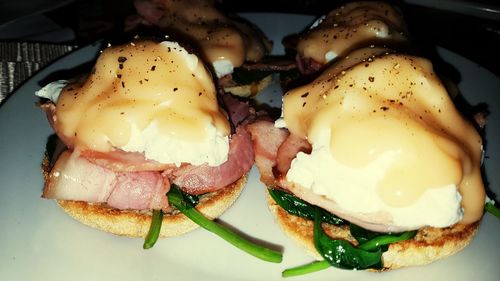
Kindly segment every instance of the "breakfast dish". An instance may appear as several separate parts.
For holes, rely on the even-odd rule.
[[[330,12],[300,37],[298,43],[298,64],[305,60],[315,63],[302,64],[301,70],[314,70],[319,76],[309,83],[284,92],[281,117],[274,122],[267,120],[257,121],[248,126],[254,145],[256,165],[261,175],[261,181],[269,187],[269,203],[271,211],[286,233],[303,245],[326,265],[349,269],[364,269],[385,270],[429,263],[462,250],[473,238],[484,213],[486,198],[481,169],[483,149],[483,140],[476,128],[458,109],[429,60],[392,47],[394,41],[403,41],[402,34],[404,23],[391,6],[381,2],[351,2]],[[317,268],[318,263],[313,263],[310,268]]]
[[[193,231],[184,235],[162,240],[150,251],[138,250],[143,241],[139,239],[122,238],[89,228],[75,221],[62,212],[55,202],[40,199],[43,182],[40,166],[48,137],[53,133],[43,113],[35,104],[38,100],[32,94],[53,79],[54,74],[68,71],[84,63],[94,60],[101,47],[95,45],[82,48],[46,68],[25,84],[0,107],[0,136],[1,141],[0,198],[0,221],[9,226],[0,233],[2,249],[0,253],[0,279],[47,280],[87,280],[92,279],[151,280],[174,276],[179,280],[192,280],[203,276],[203,280],[283,280],[280,274],[283,269],[310,262],[310,258],[282,233],[269,214],[265,200],[266,187],[258,181],[259,173],[253,168],[249,174],[247,184],[236,204],[221,216],[221,220],[236,227],[243,232],[286,249],[283,264],[267,264],[242,254],[222,241],[212,239],[207,231]],[[340,280],[392,280],[451,279],[459,281],[472,280],[497,280],[500,272],[496,262],[498,254],[495,245],[500,244],[500,238],[497,234],[500,228],[500,222],[489,215],[485,215],[474,241],[459,254],[424,267],[413,267],[384,274],[357,271],[327,270],[315,273],[314,280],[331,280],[333,275]],[[499,192],[497,174],[500,137],[494,129],[500,127],[500,102],[496,89],[500,89],[500,81],[493,74],[470,61],[450,51],[439,49],[440,55],[458,69],[463,76],[459,86],[461,93],[473,104],[486,101],[491,112],[486,129],[486,154],[484,165],[490,189],[494,192]],[[265,31],[273,42],[278,42],[286,35],[300,30],[314,20],[310,15],[259,14],[241,14]],[[277,108],[281,100],[275,96],[280,93],[279,85],[272,84],[257,97]],[[272,54],[283,54],[282,46],[275,46]],[[310,275],[293,280],[311,280]]]
[[[254,67],[264,60],[272,49],[272,44],[262,31],[251,23],[236,15],[227,14],[212,0],[192,0],[186,1],[154,0],[138,0],[134,2],[138,15],[134,22],[157,29],[159,33],[174,37],[178,40],[182,40],[191,45],[212,67],[218,80],[218,85],[226,91],[238,96],[248,97],[255,95],[270,84],[272,76],[269,71],[257,71]]]
[[[177,43],[170,41],[158,42],[147,40],[136,40],[127,44],[107,47],[103,50],[90,74],[72,81],[59,81],[48,84],[35,94],[45,99],[40,106],[46,113],[53,129],[66,148],[60,155],[48,156],[57,159],[45,167],[45,186],[42,198],[57,199],[62,208],[74,218],[86,224],[115,234],[139,237],[144,237],[149,228],[152,210],[161,210],[165,213],[161,236],[179,235],[197,227],[170,205],[166,195],[174,184],[190,195],[204,195],[197,208],[211,218],[219,217],[237,198],[246,182],[246,175],[253,164],[253,152],[248,134],[237,122],[230,125],[226,115],[219,106],[212,78],[200,60]]]
[[[400,11],[395,7],[385,2],[369,1],[358,1],[347,3],[328,12],[298,34],[291,35],[284,39],[284,43],[295,56],[299,71],[304,75],[314,74],[331,61],[338,57],[344,57],[352,51],[362,47],[373,45],[389,47],[394,46],[401,46],[407,44],[407,31],[406,24]]]
[[[343,222],[332,222],[328,219],[322,221],[327,224],[333,241],[355,240],[349,236],[349,222],[352,233],[354,226],[378,233],[408,233],[410,238],[398,243],[391,243],[387,251],[381,250],[379,259],[373,258],[371,262],[352,264],[353,268],[361,269],[374,267],[386,270],[404,266],[425,264],[458,251],[470,242],[476,231],[484,209],[485,193],[480,170],[482,141],[475,128],[460,115],[428,61],[422,58],[389,53],[385,50],[376,55],[369,54],[370,60],[358,60],[352,53],[346,61],[355,60],[347,68],[344,60],[332,65],[311,83],[287,92],[283,99],[283,117],[276,122],[260,121],[249,125],[256,151],[256,164],[261,173],[261,180],[269,187],[285,190],[308,203],[312,209],[320,208],[341,218]],[[309,222],[287,215],[278,205],[295,215],[295,208],[287,209],[289,198],[271,189],[272,199],[268,198],[273,213],[286,232],[314,252],[313,233],[318,233],[308,215]],[[347,268],[352,265],[347,262],[337,266]]]

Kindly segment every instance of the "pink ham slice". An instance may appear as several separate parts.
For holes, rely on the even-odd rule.
[[[297,153],[302,152],[309,154],[311,152],[312,148],[308,141],[293,134],[289,134],[288,136],[279,147],[277,153],[276,158],[276,169],[283,177],[287,173],[290,168],[292,160],[296,157]]]
[[[280,129],[275,127],[273,121],[264,120],[260,120],[246,126],[251,136],[255,153],[255,163],[260,173],[260,180],[265,184],[269,186],[275,186],[275,178],[273,170],[277,163],[277,153],[279,148],[288,136],[289,134],[286,129]]]
[[[165,12],[165,4],[160,1],[146,0],[135,0],[134,5],[138,13],[144,20],[150,24],[154,25],[158,25]]]
[[[89,150],[83,150],[80,155],[93,163],[116,172],[126,172],[149,171],[162,171],[176,165],[170,164],[165,164],[152,160],[146,159],[142,153],[134,152],[127,152],[116,148],[114,151],[108,152],[101,152]]]
[[[235,134],[231,136],[228,160],[219,166],[211,167],[207,165],[195,166],[185,164],[180,167],[170,164],[164,164],[146,159],[141,153],[132,153],[119,150],[104,153],[85,149],[77,153],[64,152],[57,161],[49,176],[44,190],[43,197],[51,199],[71,200],[91,202],[106,202],[111,206],[120,209],[142,209],[161,208],[169,206],[165,196],[169,189],[171,180],[189,193],[198,194],[216,191],[231,184],[247,173],[254,163],[254,156],[252,144],[249,133],[241,126],[237,126]],[[235,99],[225,101],[236,124],[243,122],[253,113],[249,105]],[[52,126],[56,123],[55,106],[51,101],[40,106],[45,110]],[[70,150],[73,145],[73,139],[61,139]]]
[[[179,168],[164,171],[171,181],[190,194],[201,194],[216,191],[227,186],[240,178],[248,172],[254,163],[254,154],[250,137],[247,131],[240,126],[236,129],[236,133],[232,135],[230,143],[229,152],[227,161],[220,165],[215,167],[204,165],[197,166],[185,165]]]
[[[116,174],[109,170],[91,163],[85,159],[66,150],[60,155],[49,174],[45,186],[42,197],[49,199],[76,200],[90,202],[106,202],[113,189],[116,178]]]
[[[119,209],[159,209],[168,207],[168,202],[165,194],[169,191],[170,183],[167,177],[163,177],[159,171],[138,171],[131,172],[115,171],[96,164],[77,153],[64,151],[58,159],[48,177],[44,191],[43,197],[49,199],[71,200],[102,203],[106,202],[110,206]],[[193,194],[199,194],[216,191],[229,185],[239,179],[249,171],[254,162],[254,155],[251,141],[248,132],[239,126],[231,139],[228,160],[224,163],[217,167],[184,165],[179,168],[170,165],[164,174],[187,192]],[[123,164],[126,159],[124,152]]]
[[[237,126],[254,115],[253,108],[246,102],[241,101],[235,97],[230,94],[222,94],[221,97],[224,104],[227,109],[231,122],[235,126]]]
[[[115,208],[122,209],[144,210],[151,209],[160,209],[168,207],[168,200],[166,195],[170,188],[170,183],[157,173],[151,172],[132,172],[130,173],[118,173],[116,180],[115,187],[111,193],[107,201],[108,205]]]
[[[300,72],[304,75],[311,75],[317,73],[324,65],[310,58],[301,57],[298,53],[296,57],[297,66]]]
[[[163,178],[159,172],[150,171],[146,172],[115,172],[90,162],[76,153],[66,151],[61,154],[48,176],[42,197],[49,199],[68,200],[102,203],[107,203],[112,207],[119,209],[135,209],[139,210],[148,209],[159,209],[168,207],[168,202],[165,195],[168,191],[170,186],[167,180]]]

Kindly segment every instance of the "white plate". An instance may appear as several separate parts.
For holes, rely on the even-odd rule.
[[[33,94],[40,87],[39,82],[55,71],[70,69],[93,58],[97,51],[97,46],[89,46],[74,52],[41,71],[20,88],[0,109],[0,280],[233,280],[281,280],[281,270],[312,261],[303,251],[284,236],[271,217],[264,202],[264,187],[258,180],[258,172],[253,168],[247,188],[233,207],[221,219],[248,235],[284,247],[284,261],[280,264],[266,263],[241,252],[210,233],[201,229],[180,237],[163,239],[151,250],[142,250],[142,239],[133,239],[116,236],[92,229],[74,221],[60,210],[54,202],[40,198],[43,182],[40,166],[47,138],[52,132],[43,113],[35,106],[36,99]],[[330,269],[292,280],[455,280],[498,280],[500,273],[498,262],[500,258],[500,221],[487,214],[478,233],[471,245],[457,255],[424,267],[404,269],[381,274]],[[443,58],[454,65],[462,74],[460,89],[471,103],[487,102],[491,111],[487,132],[487,157],[485,162],[486,174],[492,191],[500,192],[499,158],[500,154],[500,81],[493,74],[466,59],[448,51],[442,49]],[[281,53],[280,41],[284,35],[298,31],[312,20],[310,16],[276,14],[244,14],[256,23],[275,41],[275,53]],[[280,99],[279,87],[271,87],[266,94],[276,101]]]

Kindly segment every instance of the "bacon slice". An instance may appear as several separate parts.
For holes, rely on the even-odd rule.
[[[249,171],[254,162],[254,154],[251,139],[247,131],[240,126],[236,128],[236,133],[231,137],[229,152],[227,161],[217,167],[213,167],[206,165],[195,166],[189,165],[184,165],[179,168],[164,172],[172,182],[181,187],[187,192],[191,194],[201,194],[218,190],[225,187],[239,179]]]
[[[248,62],[244,63],[241,67],[247,70],[254,71],[263,71],[278,72],[289,71],[297,68],[297,64],[294,60],[283,57],[274,57],[270,56],[258,62],[252,63]]]
[[[70,150],[63,152],[58,159],[48,176],[42,197],[50,199],[54,199],[106,203],[110,206],[119,209],[135,209],[139,210],[168,208],[168,201],[165,195],[169,191],[171,181],[182,187],[187,192],[193,194],[199,194],[216,191],[229,185],[240,178],[248,172],[254,163],[254,156],[252,142],[249,134],[243,127],[237,125],[245,122],[256,113],[249,105],[231,97],[226,97],[225,102],[237,133],[231,135],[228,160],[219,166],[211,167],[207,165],[195,166],[185,164],[179,168],[172,164],[164,164],[146,159],[143,154],[127,152],[117,149],[110,152],[101,152],[89,150],[70,152],[73,147],[73,139],[61,139]],[[40,106],[47,114],[52,126],[57,122],[54,103],[49,102]]]
[[[273,122],[266,120],[260,120],[246,126],[251,136],[255,153],[255,163],[260,173],[260,180],[265,184],[269,186],[275,186],[275,178],[273,172],[273,167],[275,167],[277,163],[277,153],[279,148],[288,136],[289,134],[286,129],[280,129],[275,127]]]
[[[295,158],[298,152],[303,152],[308,154],[311,152],[312,148],[308,141],[293,134],[289,134],[285,140],[280,146],[277,151],[276,162],[277,162],[276,166],[276,170],[282,175],[286,175],[286,174],[290,168],[292,160]]]
[[[317,73],[324,66],[323,64],[312,59],[303,57],[298,54],[297,54],[296,58],[297,66],[300,72],[304,75],[311,75]]]
[[[116,179],[115,186],[107,201],[108,205],[115,208],[120,209],[147,210],[150,209],[159,209],[166,208],[168,204],[167,196],[166,195],[170,188],[170,184],[167,179],[161,177],[159,173],[149,172],[131,172],[129,173],[118,173]]]
[[[222,100],[225,106],[228,110],[229,118],[231,122],[234,126],[238,126],[241,123],[251,115],[251,108],[249,104],[238,99],[230,94],[221,94]]]
[[[55,163],[46,180],[45,186],[42,197],[49,199],[74,200],[93,202],[106,202],[113,189],[116,178],[116,174],[109,170],[93,164],[81,157],[68,151],[64,151],[59,157]]]
[[[160,1],[146,0],[135,0],[134,5],[138,13],[143,19],[143,20],[152,25],[158,25],[165,12],[165,4]]]
[[[90,150],[85,150],[81,151],[81,156],[85,158],[92,163],[106,168],[116,172],[126,172],[149,171],[162,171],[176,165],[172,164],[165,164],[152,160],[146,159],[142,153],[134,152],[128,152],[117,149],[110,152],[101,152]]]
[[[95,164],[94,164],[82,157],[76,152],[65,151],[59,157],[46,179],[46,183],[42,197],[49,199],[68,200],[102,203],[107,203],[112,207],[119,209],[135,209],[139,210],[148,209],[159,209],[168,207],[168,202],[165,195],[168,191],[170,186],[167,179],[166,181],[159,172],[150,171],[148,172],[115,172]]]

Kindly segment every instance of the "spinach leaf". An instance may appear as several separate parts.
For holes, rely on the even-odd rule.
[[[256,244],[242,237],[230,229],[207,218],[195,208],[193,204],[184,196],[179,187],[172,183],[170,190],[167,195],[170,203],[191,220],[203,228],[215,234],[240,249],[262,260],[272,262],[278,263],[282,261],[282,253]]]
[[[485,210],[498,218],[500,218],[500,208],[496,207],[495,205],[495,201],[491,200],[485,204]]]
[[[344,269],[365,269],[369,268],[378,269],[383,269],[383,264],[381,258],[383,252],[387,251],[389,244],[413,238],[416,234],[416,231],[411,231],[400,233],[380,233],[367,230],[354,224],[350,224],[350,232],[359,244],[354,246],[346,240],[338,239],[333,239],[326,235],[321,227],[321,223],[331,223],[330,215],[335,218],[334,222],[343,221],[339,224],[346,224],[343,220],[332,215],[326,211],[316,206],[310,204],[285,191],[274,189],[269,189],[271,197],[284,209],[290,213],[307,219],[314,220],[314,232],[313,234],[315,247],[325,260],[311,263],[292,268],[287,269],[282,272],[283,277],[297,276],[325,269],[332,266]],[[333,223],[337,225],[340,223]]]
[[[151,222],[149,230],[145,238],[145,240],[143,244],[143,249],[148,249],[152,248],[157,241],[159,236],[163,219],[163,214],[162,210],[153,210]]]
[[[158,240],[163,220],[163,214],[162,210],[152,210],[152,217],[150,227],[144,241],[143,245],[143,249],[149,249],[153,247]],[[189,194],[184,192],[179,188],[177,191],[186,203],[188,207],[189,206],[194,207],[198,204],[199,200],[199,196]]]
[[[277,189],[271,188],[267,190],[276,203],[285,210],[289,213],[310,220],[314,220],[314,212],[317,208],[310,204],[287,192]],[[323,222],[329,223],[335,225],[341,225],[345,223],[344,221],[331,213],[319,208],[321,214],[321,218]]]
[[[350,223],[350,233],[359,243],[357,247],[359,249],[370,251],[380,250],[385,253],[388,249],[390,244],[410,239],[416,235],[417,231],[410,231],[399,233],[384,233],[374,232],[363,228],[357,225]],[[382,260],[378,265],[372,267],[380,269],[383,268]]]
[[[358,245],[358,248],[370,251],[372,250],[379,249],[386,251],[390,244],[410,239],[416,235],[417,231],[406,231],[408,232],[396,233],[392,233],[384,234],[382,233],[376,237],[369,240],[362,244]]]
[[[367,230],[357,225],[351,223],[350,226],[350,232],[351,234],[358,242],[360,244],[364,243],[382,234],[380,233],[379,233]]]
[[[180,189],[178,187],[178,189],[181,193],[184,200],[185,201],[189,203],[192,207],[195,207],[199,202],[199,197],[196,195],[192,195],[184,192]]]
[[[380,264],[381,260],[382,252],[380,248],[373,251],[370,251],[357,248],[345,240],[339,239],[332,239],[327,235],[324,232],[321,226],[322,221],[320,209],[316,206],[315,210],[314,229],[314,243],[316,248],[323,258],[333,266],[345,269],[366,269]]]

